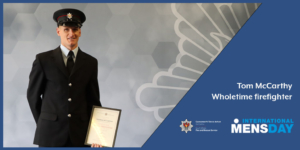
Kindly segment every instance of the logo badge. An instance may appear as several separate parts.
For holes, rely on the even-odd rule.
[[[194,126],[190,123],[193,121],[189,121],[186,119],[185,121],[181,121],[181,125],[180,126],[182,130],[180,131],[185,131],[187,134],[187,132],[192,130],[190,129]]]
[[[67,14],[68,19],[72,19],[72,14],[70,13]]]

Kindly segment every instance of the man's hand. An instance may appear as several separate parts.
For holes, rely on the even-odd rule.
[[[91,147],[98,147],[102,148],[102,145],[98,144],[92,143]]]

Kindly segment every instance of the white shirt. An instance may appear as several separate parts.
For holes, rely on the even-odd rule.
[[[67,66],[67,64],[68,54],[70,50],[65,47],[66,46],[60,45],[61,51],[62,49],[62,54],[65,65]],[[78,50],[78,45],[76,48],[72,50],[74,54],[73,59],[75,64],[75,62]]]

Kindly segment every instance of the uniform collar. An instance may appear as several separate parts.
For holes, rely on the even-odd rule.
[[[60,47],[60,48],[65,56],[67,57],[70,50],[66,48],[66,47],[61,44]],[[76,58],[78,51],[78,45],[76,48],[72,50],[74,54],[75,58]]]

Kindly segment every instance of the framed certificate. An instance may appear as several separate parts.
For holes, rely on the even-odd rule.
[[[120,118],[121,111],[120,109],[116,109],[103,107],[97,106],[93,106],[91,116],[85,141],[85,145],[92,145],[92,143],[100,144],[104,147],[114,147],[117,131]]]

